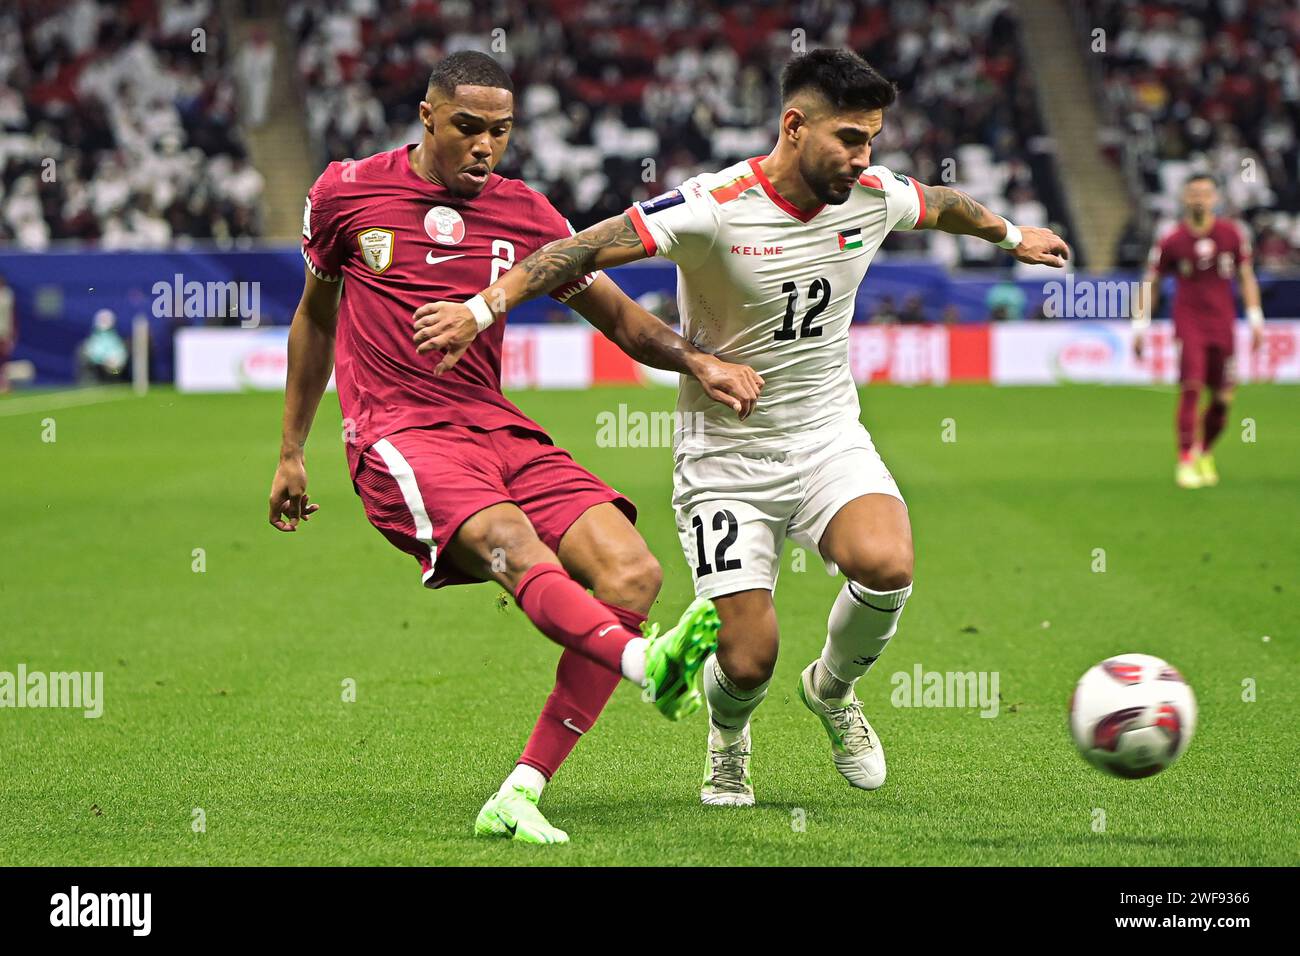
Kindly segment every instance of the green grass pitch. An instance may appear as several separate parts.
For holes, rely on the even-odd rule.
[[[477,808],[511,766],[550,687],[557,652],[491,584],[432,593],[418,586],[417,566],[368,526],[346,475],[336,399],[326,396],[309,449],[308,472],[321,513],[295,535],[279,535],[266,524],[266,498],[278,448],[279,395],[185,396],[166,390],[55,411],[0,400],[0,669],[104,671],[105,715],[96,721],[69,710],[0,709],[0,864],[776,864],[1293,865],[1300,861],[1296,766],[1300,763],[1300,546],[1300,391],[1291,386],[1242,387],[1218,455],[1221,487],[1185,492],[1173,485],[1172,390],[1077,387],[1050,388],[868,388],[863,417],[909,501],[917,546],[916,589],[891,648],[858,690],[889,754],[889,783],[875,794],[851,790],[833,769],[822,730],[793,692],[799,671],[818,650],[837,585],[813,558],[801,574],[787,551],[776,598],[784,640],[772,691],[754,719],[756,808],[700,807],[704,716],[669,725],[625,686],[548,790],[542,807],[574,837],[570,847],[534,848],[472,837]],[[1192,683],[1200,705],[1198,733],[1180,764],[1150,780],[1116,781],[1088,767],[1071,747],[1064,716],[1074,681],[1098,659],[1132,650],[1171,659]],[[639,525],[667,575],[655,617],[672,619],[691,595],[669,508],[671,464],[667,448],[597,448],[597,412],[671,408],[665,388],[515,395],[577,459],[632,497],[642,509]],[[989,720],[973,709],[893,708],[890,676],[920,663],[925,670],[999,672],[1002,708]],[[356,681],[356,702],[341,699],[346,678]],[[956,442],[942,441],[945,419],[954,420]],[[1243,441],[1243,419],[1254,420],[1255,442]]]

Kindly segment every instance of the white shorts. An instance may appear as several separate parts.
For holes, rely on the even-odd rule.
[[[680,539],[698,597],[715,597],[751,589],[774,589],[786,536],[819,554],[820,541],[833,516],[850,500],[872,493],[886,494],[903,501],[902,495],[865,429],[857,422],[827,430],[826,439],[790,452],[725,452],[679,456],[675,462],[673,502]],[[832,562],[825,561],[828,574],[839,572]]]

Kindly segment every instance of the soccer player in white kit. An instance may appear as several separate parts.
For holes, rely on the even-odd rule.
[[[770,154],[688,179],[677,188],[573,236],[546,245],[467,303],[422,308],[415,335],[421,351],[443,350],[452,362],[498,314],[584,273],[659,254],[678,264],[678,300],[685,338],[701,349],[756,370],[763,390],[737,421],[685,377],[679,389],[673,500],[679,534],[698,596],[714,599],[721,621],[718,648],[702,671],[710,715],[709,756],[701,798],[708,805],[752,805],[750,716],[767,694],[780,642],[773,598],[785,538],[818,551],[829,570],[847,578],[830,611],[824,651],[803,670],[798,694],[827,730],[835,767],[855,787],[870,791],[884,784],[884,751],[852,688],[887,647],[912,588],[913,550],[908,513],[902,495],[859,419],[860,407],[848,360],[848,336],[858,287],[886,234],[895,229],[930,228],[995,241],[1021,261],[1063,266],[1069,248],[1049,229],[1015,226],[955,189],[929,186],[870,162],[871,146],[897,93],[893,84],[849,50],[818,50],[791,59],[781,76],[783,105],[778,143]]]

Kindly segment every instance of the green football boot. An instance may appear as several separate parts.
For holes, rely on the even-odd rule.
[[[1207,453],[1203,453],[1197,461],[1197,468],[1201,481],[1202,487],[1213,487],[1218,485],[1219,481],[1219,477],[1213,456]]]
[[[479,813],[474,826],[474,835],[504,837],[528,844],[566,844],[570,840],[566,832],[550,824],[538,808],[539,795],[531,789],[520,785],[514,785],[511,790],[497,793],[490,797]]]
[[[658,626],[654,625],[646,631],[647,645],[645,651],[646,678],[641,699],[653,703],[668,720],[679,720],[699,710],[703,704],[701,668],[716,646],[720,621],[712,601],[701,597],[690,604],[675,627],[661,635],[657,633]]]

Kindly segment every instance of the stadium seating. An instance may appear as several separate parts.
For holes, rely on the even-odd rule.
[[[1146,194],[1148,233],[1157,233],[1177,215],[1178,193],[1187,175],[1194,171],[1215,174],[1229,214],[1242,217],[1253,230],[1260,266],[1273,271],[1300,268],[1300,19],[1300,8],[1293,3],[1258,0],[1165,0],[1137,3],[1126,0],[1087,0],[1079,24],[1090,33],[1101,28],[1107,50],[1095,58],[1101,70],[1104,94],[1115,125],[1111,139],[1139,177],[1136,188]],[[1131,243],[1120,263],[1132,264],[1143,243]]]
[[[221,19],[212,0],[137,0],[101,3],[94,0],[7,0],[0,13],[0,244],[39,251],[60,240],[91,242],[109,249],[161,249],[192,239],[236,240],[258,235],[262,176],[247,160],[238,125],[235,84]]]
[[[428,3],[408,0],[379,7],[375,0],[298,0],[287,7],[287,19],[299,43],[298,68],[307,100],[309,128],[320,145],[321,162],[362,156],[420,138],[415,108],[425,92],[428,65],[443,53],[466,48],[490,51],[508,65],[516,82],[520,119],[502,173],[524,178],[547,193],[578,229],[622,210],[630,200],[647,198],[694,173],[767,151],[778,115],[777,74],[795,46],[849,45],[898,83],[902,96],[890,113],[876,160],[929,182],[954,182],[998,211],[1030,224],[1063,223],[1064,210],[1046,208],[1038,197],[1061,193],[1038,188],[1038,177],[1053,174],[1050,161],[1031,170],[1025,159],[1043,138],[1030,83],[1024,82],[1015,18],[1006,0],[914,0],[889,6],[864,0],[829,5],[695,3],[687,20],[684,7],[649,5],[631,0],[557,0],[535,4],[441,4],[436,20]],[[972,266],[996,262],[988,244],[927,233],[892,237],[886,248],[928,253],[948,263]]]

